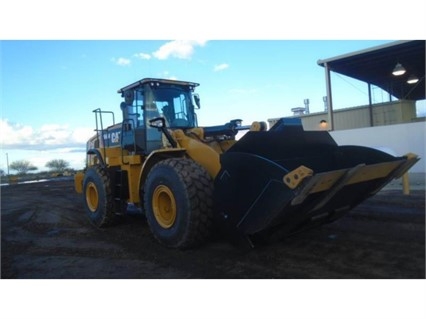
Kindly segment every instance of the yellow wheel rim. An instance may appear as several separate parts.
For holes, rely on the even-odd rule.
[[[171,190],[167,186],[163,185],[158,185],[153,193],[152,204],[153,210],[156,220],[160,226],[166,229],[172,227],[176,219],[176,203],[175,198]]]
[[[87,185],[86,190],[86,202],[90,211],[93,212],[94,212],[97,210],[99,202],[99,197],[98,192],[96,186],[93,182],[89,182]]]

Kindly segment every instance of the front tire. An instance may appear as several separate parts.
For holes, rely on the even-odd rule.
[[[91,223],[97,227],[102,227],[109,226],[115,223],[116,217],[113,208],[113,198],[111,188],[111,182],[107,171],[100,166],[96,165],[89,168],[87,170],[84,177],[83,183],[84,205],[86,213]]]
[[[162,244],[168,247],[185,249],[194,247],[203,243],[210,235],[212,227],[213,213],[213,181],[204,168],[189,159],[183,158],[170,158],[157,163],[150,172],[145,183],[144,192],[144,203],[147,221],[154,237]]]

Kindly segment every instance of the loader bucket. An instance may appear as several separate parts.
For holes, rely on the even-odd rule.
[[[338,146],[329,133],[325,131],[304,131],[300,123],[282,123],[268,131],[260,132],[248,132],[226,152],[220,156],[221,169],[215,180],[215,200],[217,211],[217,221],[220,227],[232,235],[238,234],[248,238],[252,235],[279,232],[282,236],[335,220],[364,200],[376,193],[393,179],[401,176],[419,160],[415,154],[400,157],[396,157],[375,149],[359,146]]]

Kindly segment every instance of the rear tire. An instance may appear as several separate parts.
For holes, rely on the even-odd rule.
[[[154,237],[162,244],[168,247],[185,249],[194,247],[203,243],[210,235],[212,227],[213,213],[213,182],[206,170],[191,160],[184,158],[170,158],[157,163],[151,170],[145,183],[144,192],[144,203],[147,221]]]
[[[87,215],[91,223],[97,227],[103,227],[113,225],[116,221],[116,216],[113,210],[113,200],[111,188],[111,182],[107,171],[100,166],[96,165],[89,168],[87,170],[84,177],[83,184],[84,204]]]

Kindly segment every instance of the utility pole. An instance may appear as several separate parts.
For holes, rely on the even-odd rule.
[[[9,164],[8,153],[6,153],[7,167],[7,171],[8,177],[10,175],[9,172]]]

